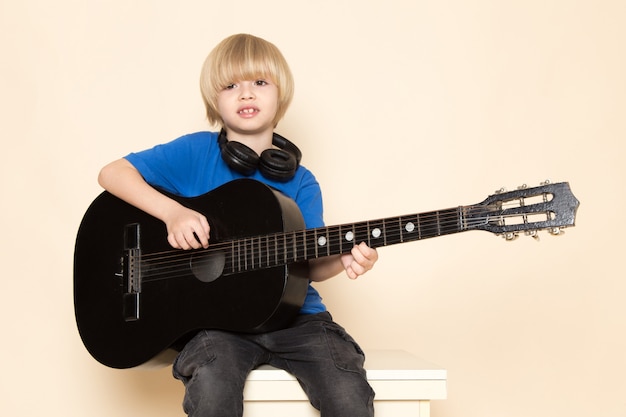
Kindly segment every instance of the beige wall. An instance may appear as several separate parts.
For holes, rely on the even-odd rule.
[[[334,224],[479,202],[496,188],[568,180],[581,203],[576,226],[558,239],[542,233],[540,243],[524,237],[510,244],[488,233],[474,232],[381,249],[378,267],[357,283],[341,277],[319,286],[336,318],[367,348],[402,348],[449,369],[449,399],[434,403],[433,416],[626,416],[626,287],[621,213],[626,201],[624,179],[626,84],[624,1],[576,1],[336,1],[136,1],[0,1],[0,86],[3,273],[0,300],[3,339],[0,414],[9,416],[181,416],[182,388],[166,368],[156,372],[111,370],[96,363],[83,349],[74,324],[72,298],[72,261],[74,237],[85,207],[100,191],[95,179],[100,166],[121,155],[206,127],[197,86],[198,71],[206,54],[220,39],[235,32],[251,32],[278,44],[292,65],[297,81],[296,100],[278,130],[303,148],[305,165],[315,171],[325,191],[327,223]]]

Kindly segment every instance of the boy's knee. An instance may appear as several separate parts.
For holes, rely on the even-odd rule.
[[[229,378],[221,372],[216,372],[213,362],[197,367],[192,376],[186,383],[185,398],[183,403],[185,411],[190,417],[195,416],[241,416],[243,412],[243,384],[233,378]]]

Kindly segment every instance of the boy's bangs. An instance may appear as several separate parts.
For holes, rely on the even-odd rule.
[[[222,65],[218,65],[218,78],[222,88],[231,83],[238,82],[244,80],[252,80],[268,78],[276,83],[278,76],[276,66],[271,63],[264,51],[255,51],[235,50],[231,55],[224,60]]]

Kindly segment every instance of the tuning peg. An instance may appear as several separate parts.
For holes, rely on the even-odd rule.
[[[540,183],[540,185],[545,186],[543,185],[548,185],[552,182],[548,179],[546,179],[546,180]]]
[[[496,194],[501,194],[505,192],[507,190],[503,187],[499,189],[494,192]]]
[[[554,227],[547,230],[551,235],[555,236],[557,235],[561,235],[565,233],[560,227]]]
[[[527,184],[522,184],[522,185],[517,187],[518,190],[522,190],[527,188],[528,187]]]
[[[529,230],[525,232],[526,237],[527,236],[529,236],[531,237],[537,241],[541,240],[540,239],[538,232],[535,230]]]
[[[508,233],[503,233],[502,236],[506,241],[512,241],[518,238],[519,234],[516,232],[506,232]]]

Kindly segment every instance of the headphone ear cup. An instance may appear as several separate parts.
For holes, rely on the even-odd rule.
[[[247,176],[252,175],[256,170],[259,165],[259,157],[252,149],[240,142],[228,142],[222,145],[221,154],[224,161],[233,169]]]
[[[294,157],[296,164],[296,168],[300,163],[302,156],[300,149],[293,143],[287,139],[280,135],[274,132],[273,137],[273,144],[285,152],[290,154]]]
[[[288,180],[294,176],[298,166],[298,162],[294,154],[278,149],[266,149],[261,155],[259,162],[259,169],[263,175],[271,179],[282,181]]]

